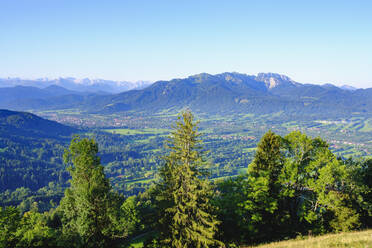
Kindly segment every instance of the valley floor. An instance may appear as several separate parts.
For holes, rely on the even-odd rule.
[[[257,246],[254,246],[256,248],[334,248],[338,247],[363,248],[372,248],[372,229],[368,230],[362,231],[336,234],[330,234],[316,237],[312,237],[299,240],[292,240],[276,242],[271,243]],[[247,246],[245,248],[253,248],[253,246]]]

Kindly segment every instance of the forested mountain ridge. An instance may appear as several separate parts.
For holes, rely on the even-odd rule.
[[[47,120],[30,113],[24,112],[19,112],[1,109],[0,110],[0,136],[8,135],[6,136],[13,135],[29,137],[35,137],[40,138],[51,137],[70,136],[72,133],[77,132],[77,129],[58,123],[53,121]]]
[[[176,112],[186,107],[196,112],[225,114],[238,113],[266,114],[284,111],[285,115],[292,116],[313,116],[318,118],[327,117],[346,117],[352,114],[372,116],[372,89],[360,89],[352,90],[344,89],[328,84],[323,85],[303,84],[294,81],[283,75],[272,73],[260,73],[256,76],[237,73],[223,73],[214,75],[203,73],[185,78],[166,81],[158,81],[144,89],[127,91],[119,94],[103,95],[88,95],[84,96],[73,94],[40,99],[26,100],[12,106],[13,109],[24,110],[66,109],[76,106],[81,111],[93,113],[111,113],[131,111],[155,112],[170,111]]]
[[[218,113],[245,113],[264,114],[284,111],[288,115],[299,115],[332,116],[338,117],[355,113],[372,114],[372,94],[370,89],[361,89],[353,91],[341,89],[335,86],[323,86],[297,83],[285,76],[271,73],[261,73],[256,76],[252,76],[236,73],[225,73],[214,75],[204,73],[181,79],[175,79],[168,81],[160,81],[142,90],[126,92],[104,98],[98,96],[94,110],[110,112],[133,110],[151,111],[176,110],[187,107],[197,112]],[[87,106],[87,110],[91,109]]]
[[[79,130],[59,123],[41,118],[33,114],[24,112],[17,112],[6,110],[0,110],[0,191],[13,190],[19,187],[26,187],[32,190],[37,190],[42,187],[47,186],[49,182],[60,183],[65,183],[67,178],[62,163],[61,155],[63,154],[65,144],[71,139],[72,134],[77,133]]]
[[[85,98],[94,96],[95,95],[104,95],[110,93],[104,92],[94,92],[96,93],[73,91],[57,85],[51,85],[44,88],[40,88],[32,86],[23,86],[19,85],[17,86],[0,88],[0,108],[16,110],[41,109],[49,109],[58,106],[58,108],[65,108],[74,107],[74,104],[84,101]]]
[[[78,92],[70,91],[62,87],[56,86],[50,86],[46,88],[42,89],[36,87],[30,86],[16,86],[14,87],[8,87],[0,88],[0,103],[1,105],[10,104],[15,101],[23,99],[40,99],[62,95],[72,94],[76,94]]]

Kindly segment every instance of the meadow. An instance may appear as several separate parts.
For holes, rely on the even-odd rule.
[[[372,230],[367,230],[363,231],[360,231],[344,233],[335,234],[331,234],[314,237],[306,237],[303,239],[300,238],[295,240],[291,240],[278,242],[274,242],[257,246],[244,246],[244,248],[335,248],[339,247],[346,248],[348,247],[353,248],[367,248],[372,247]]]

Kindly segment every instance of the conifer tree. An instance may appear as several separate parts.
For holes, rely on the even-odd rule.
[[[68,169],[71,175],[70,186],[65,192],[65,196],[61,201],[60,208],[63,214],[63,227],[65,233],[72,234],[71,237],[80,237],[80,244],[84,247],[104,247],[109,238],[109,230],[112,223],[110,217],[110,212],[113,211],[113,196],[110,191],[111,187],[109,181],[104,174],[103,167],[100,163],[100,159],[97,155],[98,151],[98,146],[94,140],[90,140],[86,138],[82,139],[75,137],[71,142],[69,149],[65,151],[64,158],[65,163],[72,165]],[[78,247],[78,244],[73,245]]]
[[[278,179],[280,173],[283,166],[283,155],[281,151],[282,145],[282,138],[270,130],[266,133],[264,135],[261,139],[257,147],[257,150],[253,160],[248,169],[250,174],[255,174],[256,177],[262,172],[266,172],[269,178],[269,182],[270,186],[274,186],[275,183]]]
[[[157,199],[160,217],[160,243],[165,247],[183,248],[184,247],[221,247],[224,245],[214,238],[219,222],[212,213],[212,208],[209,201],[211,192],[211,188],[206,178],[206,173],[200,168],[203,163],[201,140],[198,131],[197,125],[194,121],[194,117],[190,111],[185,111],[180,115],[168,142],[167,147],[170,151],[168,155],[164,157],[165,163],[160,172],[160,181],[157,188],[158,192]]]
[[[281,186],[278,181],[283,165],[283,155],[281,151],[282,145],[282,138],[271,131],[268,131],[261,139],[258,144],[256,153],[252,162],[248,168],[248,172],[247,185],[244,189],[247,198],[243,205],[246,211],[248,211],[247,216],[249,216],[247,221],[251,231],[251,236],[256,236],[258,240],[263,239],[269,235],[273,238],[278,235],[277,224],[277,218],[281,218],[277,213],[279,202],[279,194]]]

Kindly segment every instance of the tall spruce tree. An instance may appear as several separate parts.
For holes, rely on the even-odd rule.
[[[282,138],[270,130],[261,138],[261,139],[257,147],[256,153],[252,162],[249,166],[248,170],[250,175],[258,176],[262,172],[266,172],[269,180],[270,187],[273,188],[278,179],[280,173],[283,166],[283,155],[281,151],[282,145]]]
[[[197,123],[194,122],[194,117],[190,111],[185,111],[180,115],[168,142],[167,147],[170,151],[168,155],[164,157],[165,163],[160,172],[160,181],[158,185],[158,193],[157,200],[159,208],[160,220],[160,242],[163,247],[172,247],[177,248],[190,247],[221,247],[224,245],[214,238],[219,222],[212,213],[212,208],[209,201],[212,190],[206,178],[206,173],[200,168],[203,163],[201,140],[198,132]]]
[[[255,237],[254,239],[259,241],[267,239],[267,237],[274,239],[278,236],[280,231],[277,227],[278,219],[280,217],[277,213],[279,202],[279,194],[281,185],[278,180],[283,164],[283,155],[281,151],[282,145],[282,138],[271,131],[268,131],[261,139],[258,144],[256,153],[252,162],[248,168],[248,175],[246,185],[243,189],[246,195],[246,199],[243,205],[246,212],[246,219],[249,232],[246,238],[249,240],[251,237]]]
[[[75,137],[71,142],[69,149],[65,151],[64,158],[65,163],[72,165],[68,169],[71,175],[70,188],[66,189],[65,195],[61,201],[60,208],[63,214],[63,224],[64,232],[71,235],[70,237],[77,236],[79,240],[74,246],[80,245],[84,247],[102,247],[106,246],[109,239],[109,233],[112,222],[109,213],[113,211],[113,194],[110,192],[111,188],[109,181],[104,174],[103,167],[100,163],[100,159],[97,155],[98,151],[98,145],[92,140],[86,138],[82,139]]]

